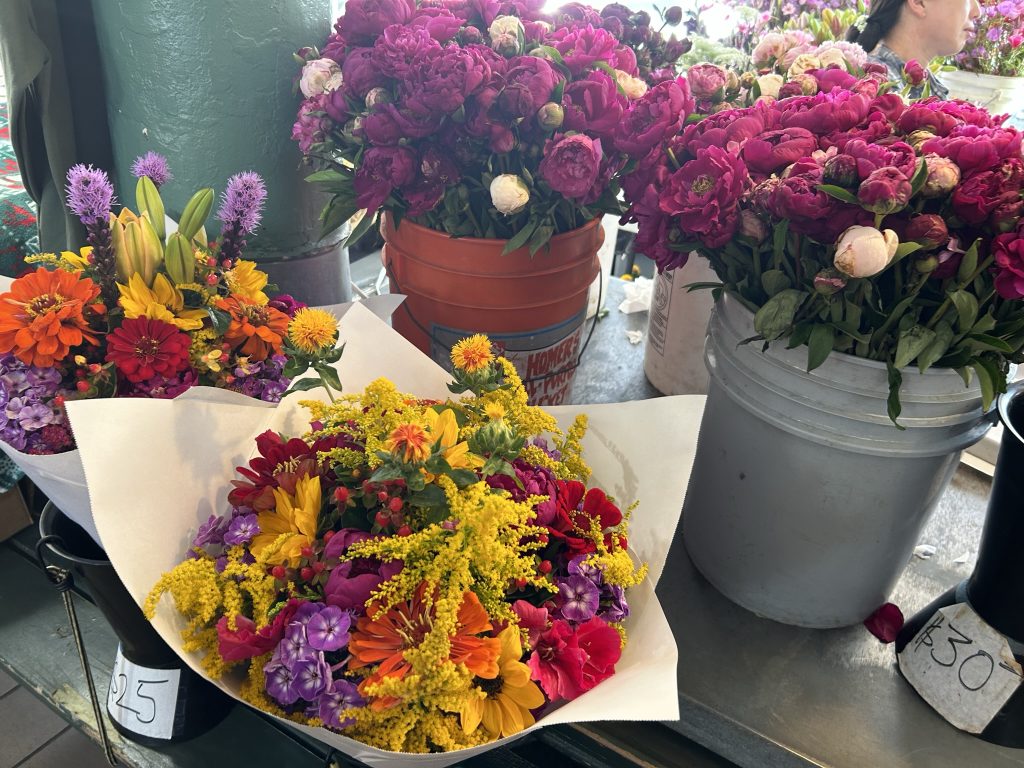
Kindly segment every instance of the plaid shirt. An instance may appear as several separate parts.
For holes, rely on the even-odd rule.
[[[905,63],[900,57],[883,43],[878,43],[869,56],[867,60],[884,65],[888,71],[889,79],[897,84],[905,83],[904,67]],[[926,69],[927,77],[931,95],[944,100],[948,98],[948,89],[935,78],[931,71]],[[909,97],[913,99],[921,98],[923,91],[923,84],[910,89]]]

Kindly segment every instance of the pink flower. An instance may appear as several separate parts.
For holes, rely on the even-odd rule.
[[[550,141],[545,145],[544,155],[538,169],[541,176],[551,188],[569,198],[582,198],[589,193],[598,177],[602,155],[600,139],[592,139],[584,134],[576,134]]]
[[[828,93],[820,93],[814,96],[792,98],[778,103],[777,108],[781,114],[781,127],[803,127],[817,135],[821,135],[848,130],[860,124],[867,116],[871,97],[848,91],[839,90]]]
[[[952,200],[953,211],[967,224],[976,225],[982,224],[1001,205],[1009,202],[1015,197],[1019,199],[1021,185],[1024,180],[1024,164],[1018,159],[1006,160],[998,170],[977,173],[964,178],[953,191]]]
[[[915,59],[911,59],[906,62],[904,66],[904,77],[911,87],[915,87],[923,84],[926,78],[926,72],[923,66]]]
[[[414,0],[349,0],[344,6],[345,12],[335,25],[339,34],[351,44],[370,44],[389,26],[405,24],[411,20],[416,12]]]
[[[557,49],[562,56],[565,65],[573,75],[578,76],[598,61],[603,61],[614,68],[616,61],[616,51],[620,42],[606,30],[588,24],[581,27],[563,27],[554,31],[548,38],[548,44]]]
[[[627,99],[619,93],[616,83],[609,75],[602,71],[595,71],[590,73],[586,79],[573,81],[566,86],[562,103],[564,111],[563,125],[566,130],[583,131],[597,135],[603,139],[611,139],[614,135],[627,105]]]
[[[851,226],[871,219],[871,214],[860,207],[842,203],[830,197],[817,188],[822,182],[822,169],[808,170],[804,173],[792,174],[771,187],[766,202],[768,210],[776,219],[789,219],[791,231],[807,235],[820,243],[831,244],[835,242],[839,234]]]
[[[902,142],[894,142],[890,144],[883,144],[871,143],[858,138],[849,141],[843,148],[843,153],[854,158],[856,162],[858,180],[864,180],[874,171],[888,167],[894,168],[908,178],[913,177],[917,164],[917,156],[912,146]]]
[[[761,135],[747,140],[740,153],[751,173],[767,175],[779,170],[801,158],[808,156],[818,148],[817,138],[809,131],[802,128],[792,128],[765,132]]]
[[[435,114],[450,114],[462,106],[467,97],[490,79],[491,71],[486,61],[472,51],[464,50],[455,45],[451,45],[425,62],[419,63],[415,70],[412,91],[405,103],[412,112],[426,115]]]
[[[685,157],[695,157],[699,150],[709,146],[726,147],[735,144],[737,151],[750,139],[776,127],[772,118],[776,116],[774,112],[758,106],[749,108],[726,110],[685,126],[678,144],[677,160],[683,161]]]
[[[528,631],[528,648],[532,649],[536,646],[542,634],[547,630],[550,621],[548,609],[541,607],[537,607],[524,600],[516,600],[511,607],[519,619],[519,627]]]
[[[685,77],[672,81],[666,81],[655,86],[629,107],[618,127],[615,136],[616,147],[634,157],[640,157],[678,131],[695,106]]]
[[[457,17],[449,10],[445,8],[427,7],[421,7],[416,10],[416,16],[410,21],[410,26],[421,27],[427,30],[431,37],[441,43],[446,42],[455,36],[463,24],[463,20]]]
[[[318,112],[323,112],[323,95],[304,100],[300,107],[297,120],[293,126],[291,138],[298,142],[301,153],[306,154],[314,143],[323,142],[326,133],[330,128],[330,121],[321,114],[312,114]]]
[[[1024,241],[1019,230],[1014,232],[1000,235],[993,239],[992,250],[995,260],[995,287],[998,294],[1005,299],[1014,300],[1024,299]]]
[[[912,194],[911,180],[902,172],[894,167],[886,166],[872,171],[860,185],[857,195],[859,201],[864,208],[874,213],[881,214],[890,214],[901,210],[906,207]]]
[[[387,27],[376,41],[373,48],[373,62],[379,70],[398,80],[405,80],[409,78],[434,57],[440,54],[442,47],[423,27],[417,28],[397,25]]]
[[[713,64],[698,64],[687,69],[686,78],[695,99],[700,100],[713,100],[721,97],[726,83],[727,76],[725,70]]]
[[[514,59],[505,75],[506,87],[513,86],[523,86],[529,96],[532,113],[538,110],[551,99],[552,92],[563,78],[547,61],[535,56],[523,56]]]
[[[371,147],[365,154],[355,176],[354,186],[357,196],[357,204],[371,213],[377,211],[397,188],[410,184],[415,177],[417,160],[416,153],[408,147]]]
[[[897,606],[891,603],[884,603],[864,621],[864,626],[877,638],[884,644],[893,643],[904,624],[903,614]]]
[[[342,74],[345,88],[355,94],[361,99],[373,88],[385,85],[387,80],[374,61],[373,48],[357,48],[350,51],[342,64]]]
[[[659,203],[662,211],[676,217],[681,230],[697,236],[709,247],[723,246],[735,233],[739,221],[738,204],[749,183],[749,175],[743,162],[734,155],[717,147],[708,147],[699,151],[696,159],[685,164],[671,176],[666,187],[662,192]]]
[[[616,664],[621,656],[621,639],[617,631],[599,618],[595,617],[578,626],[576,631],[578,646],[587,655],[582,670],[582,692],[587,691],[612,675]]]
[[[225,661],[240,661],[264,654],[274,649],[283,636],[286,627],[303,601],[291,599],[274,618],[271,623],[257,630],[252,620],[240,615],[236,616],[236,630],[231,630],[228,625],[228,616],[222,616],[217,624],[218,652]]]
[[[534,645],[534,650],[528,660],[532,679],[538,682],[549,699],[553,701],[576,699],[582,692],[583,680],[583,666],[586,661],[586,653],[579,646],[577,637],[568,623],[563,620],[555,620],[550,628],[540,634]]]

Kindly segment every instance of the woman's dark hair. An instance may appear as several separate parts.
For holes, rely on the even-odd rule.
[[[872,52],[879,42],[895,25],[898,21],[903,4],[903,0],[874,0],[871,4],[871,11],[862,29],[852,26],[848,30],[846,38],[849,42],[854,42],[860,45],[865,51]]]

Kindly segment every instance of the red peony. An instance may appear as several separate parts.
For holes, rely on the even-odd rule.
[[[108,334],[106,361],[114,363],[130,382],[137,383],[159,376],[169,378],[189,367],[190,337],[173,325],[162,321],[143,317],[124,320],[121,326]]]

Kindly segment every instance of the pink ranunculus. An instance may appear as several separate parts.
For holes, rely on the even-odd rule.
[[[992,251],[995,261],[994,269],[996,274],[995,281],[995,287],[998,294],[1005,299],[1014,300],[1024,299],[1024,240],[1019,230],[999,235],[993,240]]]
[[[662,191],[659,204],[662,211],[675,217],[681,230],[697,237],[709,247],[721,247],[735,234],[739,221],[738,205],[750,182],[746,166],[738,157],[718,147],[708,147],[699,151],[696,158],[686,163],[669,178],[667,186]]]
[[[642,97],[630,105],[616,131],[615,138],[615,147],[634,157],[641,157],[678,131],[695,106],[685,77],[655,85]]]
[[[578,76],[600,60],[613,67],[616,59],[616,50],[619,46],[619,41],[604,29],[588,24],[586,26],[564,27],[557,29],[548,37],[547,44],[557,49],[562,56],[565,65],[574,76]]]
[[[522,86],[529,95],[533,113],[538,110],[551,99],[552,93],[556,87],[564,78],[545,60],[535,56],[522,56],[510,61],[510,66],[505,74],[506,87],[515,86]]]
[[[720,99],[723,93],[727,78],[726,71],[717,65],[706,63],[692,66],[686,71],[686,78],[695,99],[700,100],[713,100]]]
[[[857,197],[863,207],[873,213],[886,215],[897,212],[905,208],[909,202],[912,192],[910,178],[896,167],[886,166],[872,171],[861,183],[858,190]]]
[[[818,148],[817,138],[808,130],[801,128],[792,128],[770,131],[746,141],[740,153],[748,168],[754,174],[761,174],[765,176],[780,170],[801,158],[809,155]]]
[[[538,169],[540,175],[552,189],[571,199],[584,197],[589,194],[598,177],[602,155],[600,139],[592,139],[584,134],[576,134],[551,140],[545,145],[543,158]]]
[[[586,661],[586,652],[579,647],[577,635],[565,620],[555,620],[547,631],[541,633],[528,660],[532,679],[538,682],[549,699],[553,701],[576,699],[583,691],[583,667]]]
[[[582,683],[581,687],[583,692],[591,689],[614,673],[615,667],[621,656],[622,643],[618,632],[601,619],[596,616],[576,628],[577,641],[579,648],[585,652],[586,658],[582,670]]]
[[[565,130],[579,131],[594,134],[606,140],[613,139],[617,127],[627,106],[627,99],[620,94],[615,81],[603,71],[595,71],[588,74],[587,78],[569,83],[564,90],[562,105],[564,110],[563,125]]]
[[[367,150],[355,175],[354,188],[357,195],[357,203],[360,208],[365,208],[371,214],[377,211],[395,190],[411,183],[416,176],[417,158],[415,151],[408,147],[373,147]]]
[[[355,48],[347,55],[342,65],[342,74],[345,87],[362,100],[372,88],[383,86],[387,83],[387,79],[374,61],[373,48]]]
[[[416,13],[415,0],[348,0],[344,7],[345,12],[335,25],[338,32],[351,44],[371,44],[388,26],[405,24],[411,20]]]

